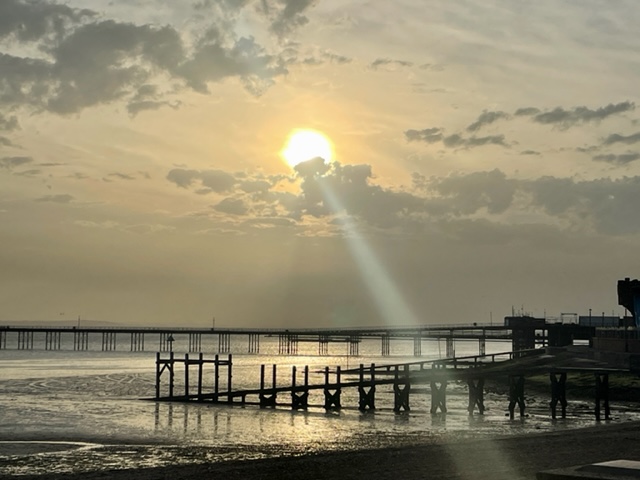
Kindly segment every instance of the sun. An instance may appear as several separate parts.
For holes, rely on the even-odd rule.
[[[295,129],[289,136],[285,146],[280,154],[290,167],[294,167],[300,163],[320,156],[326,162],[331,162],[333,154],[333,149],[331,141],[321,132],[309,129]]]

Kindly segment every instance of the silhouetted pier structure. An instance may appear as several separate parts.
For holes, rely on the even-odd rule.
[[[577,367],[538,363],[523,363],[519,361],[545,353],[544,348],[531,351],[504,353],[384,365],[360,364],[358,368],[344,370],[339,367],[332,371],[329,367],[313,372],[317,381],[310,381],[309,367],[292,367],[290,381],[286,386],[278,382],[277,365],[261,365],[259,387],[233,389],[233,363],[231,354],[225,360],[218,355],[207,360],[201,352],[196,358],[186,353],[183,359],[172,352],[165,359],[159,351],[156,358],[156,370],[155,401],[198,402],[233,405],[256,405],[262,408],[288,407],[294,410],[304,410],[313,407],[335,410],[343,408],[342,393],[347,389],[357,389],[357,408],[361,411],[376,410],[376,394],[379,387],[390,387],[393,392],[393,412],[410,411],[410,396],[429,393],[431,397],[430,413],[447,413],[447,385],[451,382],[462,382],[468,386],[468,415],[485,413],[484,387],[487,380],[508,380],[508,409],[510,418],[515,419],[516,406],[521,417],[525,417],[525,380],[527,376],[544,374],[549,376],[551,397],[549,404],[552,419],[556,419],[558,403],[561,417],[565,419],[567,410],[566,387],[567,375],[571,373],[594,374],[595,390],[594,414],[597,421],[610,418],[609,393],[609,374],[628,371],[623,369],[596,367]],[[184,375],[183,394],[176,394],[176,375],[181,368]],[[321,390],[325,401],[315,404],[310,403],[310,393]],[[190,372],[193,366],[198,367],[194,393]],[[167,386],[162,389],[164,373],[168,372]],[[205,381],[213,377],[213,384]],[[501,356],[507,361],[497,361]]]
[[[423,355],[423,340],[443,340],[445,345],[445,357],[455,357],[455,345],[457,341],[477,341],[479,355],[486,353],[486,341],[510,341],[514,350],[524,350],[546,345],[567,345],[577,338],[589,340],[594,336],[595,328],[576,325],[546,324],[543,319],[521,319],[517,317],[518,321],[512,320],[504,325],[486,324],[390,327],[322,329],[189,328],[121,327],[106,328],[84,327],[0,326],[0,349],[14,348],[22,350],[42,349],[59,350],[63,348],[76,350],[127,351],[138,352],[148,350],[166,352],[176,350],[177,344],[185,352],[194,353],[206,351],[221,353],[231,353],[233,344],[235,353],[260,354],[261,341],[277,338],[277,355],[298,355],[300,343],[317,343],[317,355],[329,355],[329,344],[346,344],[346,353],[350,356],[360,356],[360,343],[366,340],[379,342],[381,356],[388,356],[392,353],[391,342],[413,340],[413,355],[419,357]]]

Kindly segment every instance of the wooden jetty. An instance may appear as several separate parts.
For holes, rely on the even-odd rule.
[[[360,364],[358,368],[342,370],[339,366],[334,371],[327,367],[313,374],[322,376],[322,381],[310,382],[309,367],[292,367],[290,383],[279,386],[277,379],[277,365],[261,365],[259,387],[233,389],[233,364],[232,355],[223,358],[218,355],[208,359],[201,353],[195,357],[185,353],[183,358],[170,353],[166,358],[158,351],[156,358],[156,401],[189,402],[203,402],[232,405],[256,405],[262,408],[288,407],[294,410],[304,410],[312,406],[332,410],[343,409],[342,394],[347,388],[357,390],[357,408],[361,411],[376,410],[376,388],[391,385],[393,393],[393,408],[395,412],[410,411],[410,394],[430,393],[431,401],[430,413],[447,412],[447,385],[451,382],[462,382],[468,386],[468,414],[485,413],[484,394],[485,382],[489,380],[508,381],[508,407],[510,419],[514,419],[517,406],[520,417],[525,417],[525,377],[535,375],[548,375],[551,395],[550,406],[551,417],[555,419],[560,404],[560,416],[565,419],[567,406],[566,391],[567,375],[571,373],[593,373],[595,384],[595,403],[594,414],[597,421],[610,418],[609,393],[608,383],[610,374],[628,371],[596,364],[577,366],[565,358],[549,355],[545,348],[522,352],[513,352],[384,365]],[[309,401],[309,393],[322,390],[325,399],[322,404],[312,405]],[[176,393],[176,370],[182,369],[184,393]],[[196,392],[191,390],[193,383],[190,378],[192,367],[197,367]],[[213,378],[213,384],[204,385],[205,378]],[[163,394],[163,379],[168,376],[167,385]]]

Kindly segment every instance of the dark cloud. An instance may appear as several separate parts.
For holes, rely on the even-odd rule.
[[[277,54],[269,54],[253,38],[235,37],[233,20],[226,23],[217,18],[211,19],[210,23],[222,25],[191,33],[190,43],[184,43],[180,32],[170,26],[142,25],[98,18],[88,11],[40,2],[7,0],[0,3],[0,36],[35,42],[40,54],[36,59],[0,52],[0,107],[12,108],[29,106],[38,111],[46,110],[60,114],[76,113],[88,107],[124,100],[130,114],[135,115],[141,111],[169,106],[177,109],[179,103],[165,98],[178,88],[188,87],[206,93],[210,84],[235,76],[252,95],[260,95],[274,83],[274,78],[287,72],[284,61]],[[295,22],[310,2],[291,1],[278,4],[280,22]],[[154,79],[165,82],[168,78],[176,83],[167,92],[159,91],[153,84]],[[15,127],[15,119],[0,120],[0,126]],[[242,8],[243,2],[228,2],[227,9]]]
[[[443,138],[443,142],[446,147],[453,148],[472,148],[487,145],[497,145],[507,147],[504,135],[497,135],[481,137],[473,137],[465,138],[458,134],[454,134]]]
[[[281,38],[291,33],[300,27],[308,23],[308,19],[304,13],[315,4],[315,0],[280,0],[276,1],[270,0],[262,0],[261,7],[263,13],[272,19],[271,30]]]
[[[107,175],[109,177],[114,177],[121,180],[134,180],[137,178],[131,175],[122,173],[115,172]]]
[[[15,146],[12,141],[8,138],[3,136],[0,136],[0,146],[11,147]]]
[[[235,176],[220,170],[193,170],[176,168],[170,171],[167,176],[168,180],[180,187],[187,188],[195,184],[201,187],[198,191],[201,195],[214,192],[219,193],[227,192],[232,189],[236,182]]]
[[[626,136],[618,134],[612,134],[607,137],[603,142],[604,145],[609,145],[617,143],[630,144],[634,144],[640,142],[640,132],[634,134]]]
[[[6,157],[0,158],[0,168],[4,168],[10,170],[14,168],[22,166],[30,163],[34,160],[30,157],[24,156],[15,156],[11,157]]]
[[[536,156],[541,155],[541,153],[537,151],[531,150],[526,150],[521,152],[521,155],[532,155]]]
[[[540,113],[540,109],[533,107],[524,107],[516,110],[514,113],[515,116],[531,116]]]
[[[38,202],[47,202],[67,204],[73,201],[74,197],[70,195],[66,194],[59,194],[55,195],[46,195],[35,200]]]
[[[626,101],[621,103],[608,105],[594,110],[584,106],[577,107],[573,109],[567,110],[561,107],[557,107],[553,110],[536,114],[533,118],[536,123],[557,125],[562,128],[568,128],[577,124],[603,120],[609,116],[634,110],[636,104]]]
[[[84,9],[74,9],[64,5],[39,1],[3,0],[0,3],[0,39],[7,38],[23,42],[33,42],[45,38],[61,38],[71,26],[94,16],[94,12]]]
[[[408,141],[423,141],[427,143],[435,143],[441,141],[443,137],[442,129],[436,127],[420,130],[407,130],[404,132],[405,136]]]
[[[387,58],[378,58],[369,65],[369,67],[375,70],[384,67],[392,67],[390,68],[399,67],[410,67],[414,64],[412,62],[400,60],[395,60]]]
[[[624,154],[607,154],[597,155],[593,157],[593,160],[596,161],[604,162],[616,165],[625,165],[640,159],[640,153],[626,153]]]
[[[507,113],[500,111],[484,111],[478,118],[478,119],[467,127],[467,131],[471,132],[475,132],[484,126],[491,124],[501,119],[507,119],[510,117]]]
[[[226,198],[220,202],[213,207],[216,210],[223,213],[240,216],[248,214],[248,209],[243,200],[238,198]]]
[[[12,131],[16,130],[20,128],[17,117],[15,116],[5,117],[0,111],[0,131]]]

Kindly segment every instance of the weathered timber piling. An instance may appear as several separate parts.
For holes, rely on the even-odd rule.
[[[365,381],[364,376],[364,365],[360,363],[359,372],[359,382],[358,386],[359,398],[359,411],[374,410],[375,408],[375,393],[376,389],[375,376],[375,364],[372,363],[370,369],[370,380]],[[369,389],[367,392],[367,386]]]
[[[231,350],[231,338],[230,334],[226,333],[219,333],[218,350],[221,353],[229,353]]]
[[[601,421],[601,403],[603,404],[604,412],[604,420],[610,420],[609,395],[609,374],[597,372],[595,375],[595,417],[596,421]]]
[[[469,415],[473,415],[476,406],[477,406],[479,415],[483,415],[485,410],[484,401],[484,378],[480,378],[476,379],[469,377],[467,381],[469,398],[468,409]]]
[[[350,335],[348,340],[349,348],[349,355],[352,356],[359,356],[359,352],[360,336],[358,335]]]
[[[318,355],[328,355],[329,336],[327,335],[319,335],[318,338]]]
[[[7,332],[2,330],[1,332],[0,330],[0,349],[6,349],[6,346]]]
[[[188,338],[188,349],[190,353],[200,352],[202,349],[202,334],[198,333],[189,333]]]
[[[195,359],[188,354],[185,354],[184,359],[180,359],[176,358],[174,352],[169,352],[169,358],[161,358],[161,354],[159,351],[156,355],[156,399],[161,399],[161,379],[165,371],[169,371],[168,392],[168,397],[162,397],[165,400],[190,400],[194,399],[199,401],[210,400],[214,402],[218,402],[221,395],[220,388],[220,371],[222,367],[227,367],[227,399],[230,404],[233,398],[230,394],[232,391],[232,357],[230,354],[227,360],[221,360],[217,354],[214,360],[206,360],[201,352]],[[184,396],[175,396],[175,368],[176,364],[184,364]],[[214,370],[214,387],[213,392],[204,392],[203,387],[205,368],[206,364],[213,364]],[[197,365],[197,393],[192,395],[191,391],[190,366]]]
[[[74,331],[74,351],[81,351],[88,350],[89,340],[89,333],[84,331]]]
[[[447,413],[446,400],[446,394],[447,380],[445,376],[442,376],[438,379],[435,375],[433,375],[430,382],[431,398],[431,403],[430,414],[436,414],[439,408],[442,413]],[[446,369],[445,364],[433,363],[432,366],[432,372],[440,371],[444,373]]]
[[[342,408],[341,403],[341,367],[337,365],[336,374],[336,382],[332,393],[329,379],[330,375],[329,368],[327,365],[324,372],[325,383],[324,386],[324,410],[339,410]]]
[[[292,355],[297,355],[298,351],[298,346],[299,340],[297,334],[290,334],[282,334],[278,336],[279,343],[278,344],[278,348],[279,354]]]
[[[525,379],[524,375],[511,375],[509,378],[509,405],[508,407],[510,419],[514,419],[514,412],[516,403],[519,407],[520,413],[520,417],[525,417],[525,409],[526,405],[524,395],[524,387]]]
[[[102,351],[112,351],[116,350],[116,332],[106,331],[102,333]]]
[[[18,350],[29,350],[33,349],[34,336],[34,332],[30,331],[18,331]]]
[[[566,395],[566,382],[567,376],[566,372],[557,373],[555,372],[550,372],[551,392],[551,397],[550,406],[552,419],[556,419],[557,413],[557,404],[560,403],[561,407],[561,418],[566,418],[566,412],[567,404]]]
[[[130,351],[135,352],[144,351],[144,332],[132,332],[131,334]]]
[[[414,348],[414,353],[413,353],[415,357],[420,357],[422,354],[422,337],[420,336],[416,336],[413,338]]]
[[[45,331],[45,350],[60,350],[61,346],[61,331]]]
[[[159,342],[159,351],[162,352],[168,352],[172,350],[172,345],[174,341],[172,334],[168,333],[160,333]]]
[[[389,356],[390,354],[390,336],[388,335],[383,335],[381,338],[381,352],[382,356]]]
[[[248,353],[251,354],[257,354],[259,353],[260,341],[260,335],[258,334],[250,333],[248,336]]]
[[[297,410],[302,409],[306,410],[308,408],[309,384],[308,382],[309,370],[308,366],[305,366],[304,371],[304,382],[303,386],[298,387],[296,384],[296,376],[297,370],[295,364],[292,368],[292,375],[291,398],[291,405],[293,410]]]
[[[446,338],[446,358],[455,358],[455,346],[454,340],[453,336],[455,332],[451,331],[450,336]]]
[[[479,355],[484,356],[486,353],[486,340],[484,337],[485,334],[486,336],[486,333],[483,328],[482,336],[483,335],[483,337],[479,339],[479,347],[478,351]]]
[[[409,401],[409,396],[411,389],[411,382],[409,376],[409,372],[408,365],[404,365],[402,378],[400,378],[399,371],[399,366],[396,365],[394,375],[394,381],[393,385],[394,395],[394,411],[399,412],[402,408],[405,412],[410,410]]]
[[[272,385],[271,392],[272,393],[268,394],[265,388],[265,364],[261,365],[260,383],[260,387],[259,400],[260,408],[266,408],[268,407],[275,408],[277,399],[277,392],[275,391],[277,384],[277,367],[274,363],[272,366]]]

